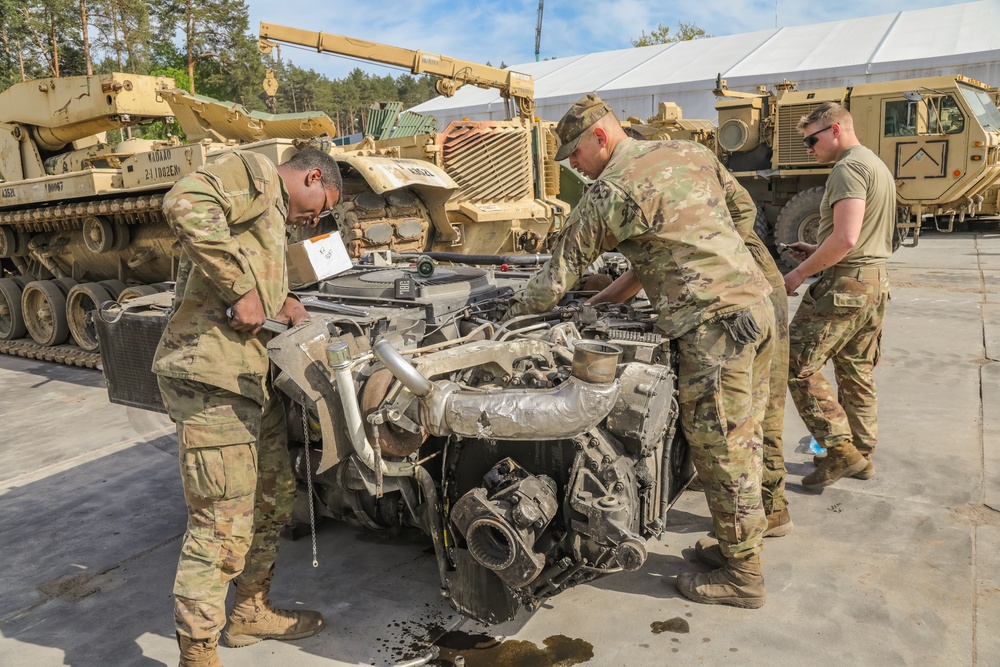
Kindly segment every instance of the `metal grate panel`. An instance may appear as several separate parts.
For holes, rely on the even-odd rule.
[[[168,319],[166,312],[125,310],[117,321],[108,322],[95,311],[94,317],[100,348],[102,365],[107,385],[110,402],[122,405],[166,413],[156,380],[151,368],[155,351]]]
[[[434,132],[436,128],[437,120],[434,116],[429,116],[407,111],[401,114],[398,119],[396,125],[391,134],[392,138],[415,136]]]
[[[370,106],[365,131],[365,135],[374,137],[375,140],[381,140],[388,139],[395,123],[396,119],[402,108],[402,102],[388,102],[386,103],[375,103]]]
[[[815,158],[807,153],[807,149],[802,141],[802,137],[797,128],[800,117],[808,115],[823,102],[819,101],[813,104],[778,106],[778,126],[777,141],[779,168],[790,166],[819,166]]]
[[[533,198],[533,188],[531,162],[531,137],[529,131],[523,127],[507,126],[489,122],[460,122],[451,124],[442,138],[442,152],[444,168],[459,185],[459,190],[453,195],[453,199],[482,203],[504,203]]]

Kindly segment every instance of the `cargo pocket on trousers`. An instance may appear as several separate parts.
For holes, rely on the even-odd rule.
[[[833,306],[840,308],[861,308],[868,304],[868,297],[866,294],[846,293],[832,293]]]
[[[207,500],[226,500],[254,494],[257,486],[257,456],[256,447],[251,444],[236,444],[217,447],[205,447],[182,450],[182,470],[185,493]]]

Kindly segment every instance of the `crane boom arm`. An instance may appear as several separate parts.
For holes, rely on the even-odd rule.
[[[407,68],[414,74],[429,74],[440,78],[436,85],[437,92],[450,98],[462,85],[468,84],[487,89],[497,89],[502,97],[514,101],[522,115],[531,115],[535,109],[533,79],[530,75],[433,54],[401,48],[334,34],[299,29],[263,22],[260,26],[259,48],[262,53],[269,54],[276,42],[314,48],[319,52],[337,54]]]

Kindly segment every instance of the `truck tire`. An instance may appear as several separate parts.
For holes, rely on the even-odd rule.
[[[789,245],[801,241],[816,243],[818,225],[820,218],[820,206],[825,190],[825,186],[817,186],[801,191],[785,204],[779,213],[775,229],[775,245],[782,243]],[[799,263],[792,258],[789,252],[781,253],[781,257],[785,264],[793,268]]]
[[[769,234],[768,225],[763,207],[757,204],[755,220],[753,226],[754,231],[764,244],[769,246],[774,244],[769,243]]]

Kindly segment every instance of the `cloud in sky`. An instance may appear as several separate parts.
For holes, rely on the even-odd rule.
[[[378,2],[339,2],[319,3],[314,0],[249,0],[251,29],[255,32],[260,21],[351,36],[385,44],[435,53],[475,62],[512,65],[533,61],[538,0],[501,0],[494,2],[463,0],[382,0]],[[776,19],[778,27],[795,26],[958,4],[960,0],[884,0],[878,4],[865,0],[844,0],[833,4],[816,0],[708,0],[680,3],[675,7],[649,0],[549,0],[545,2],[540,57],[560,57],[632,47],[628,41],[663,24],[675,31],[678,22],[692,23],[716,36],[775,29]],[[282,55],[298,65],[339,79],[356,67],[375,74],[400,74],[399,70],[283,46]]]

